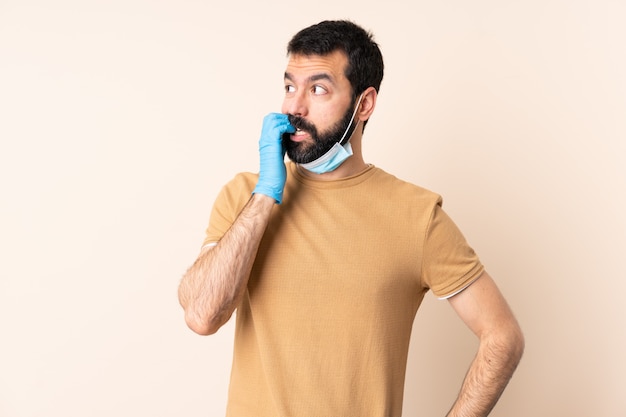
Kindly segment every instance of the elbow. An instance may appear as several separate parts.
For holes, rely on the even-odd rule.
[[[185,317],[185,321],[188,327],[194,332],[199,335],[204,336],[215,334],[219,328],[218,326],[211,326],[208,322],[204,321],[204,322],[191,317],[186,314]]]
[[[521,329],[518,325],[514,325],[508,330],[503,338],[504,346],[506,346],[506,352],[505,356],[508,357],[510,365],[515,369],[520,362],[523,355],[525,347],[525,338],[523,333]]]
[[[217,318],[218,317],[205,318],[198,315],[193,312],[186,310],[185,313],[185,320],[186,324],[191,330],[199,335],[205,336],[214,335],[220,328],[225,323]]]
[[[184,294],[179,287],[178,297],[180,305],[183,309],[184,313],[184,319],[187,326],[190,329],[194,332],[200,335],[205,336],[211,335],[217,332],[223,323],[217,324],[215,319],[209,315],[201,313],[198,309],[198,304],[184,296]]]
[[[514,353],[514,357],[515,357],[517,362],[519,363],[523,355],[525,348],[525,339],[524,335],[522,331],[518,326],[517,329],[514,339],[514,347],[515,345]]]
[[[481,338],[481,347],[485,349],[485,352],[489,352],[490,356],[499,358],[503,367],[507,368],[512,374],[517,367],[523,355],[525,347],[525,339],[523,333],[516,322],[515,325],[500,327],[497,331],[491,332],[483,338]]]

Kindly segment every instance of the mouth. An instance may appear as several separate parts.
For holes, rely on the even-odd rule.
[[[299,128],[297,128],[295,132],[291,135],[291,140],[293,140],[295,142],[299,142],[303,140],[308,136],[308,132]]]
[[[297,143],[301,142],[314,140],[316,137],[316,130],[314,125],[310,123],[302,117],[289,114],[288,116],[290,124],[295,128],[295,132],[289,134],[289,138],[292,142]]]

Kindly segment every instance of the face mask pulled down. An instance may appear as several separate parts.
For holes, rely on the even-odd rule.
[[[307,163],[301,163],[298,165],[315,174],[321,174],[334,171],[337,168],[348,158],[353,155],[352,148],[350,144],[350,140],[352,135],[358,126],[359,121],[358,120],[350,136],[346,139],[347,134],[351,129],[355,116],[360,104],[363,95],[361,95],[358,100],[349,122],[341,138],[325,153],[318,158]]]

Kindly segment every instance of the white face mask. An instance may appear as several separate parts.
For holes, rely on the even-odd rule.
[[[315,160],[304,164],[300,164],[300,166],[315,174],[320,174],[330,172],[334,170],[338,167],[348,158],[353,155],[352,149],[350,143],[350,137],[343,146],[341,144],[345,137],[351,126],[363,96],[361,93],[347,128],[339,141],[328,151],[326,153]],[[358,126],[359,120],[356,125],[352,135]]]

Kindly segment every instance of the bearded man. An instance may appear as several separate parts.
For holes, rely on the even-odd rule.
[[[259,143],[260,173],[240,173],[224,187],[215,202],[200,255],[180,281],[179,297],[188,327],[202,335],[214,334],[237,311],[233,361],[227,410],[227,417],[401,417],[409,342],[413,321],[424,295],[429,291],[448,302],[479,339],[479,348],[448,416],[486,416],[495,405],[521,358],[524,340],[518,324],[498,288],[455,224],[443,210],[441,196],[399,179],[364,161],[361,142],[366,122],[373,114],[383,75],[383,57],[371,34],[350,21],[325,21],[298,32],[288,44],[288,61],[284,77],[285,95],[281,112],[265,116]]]

